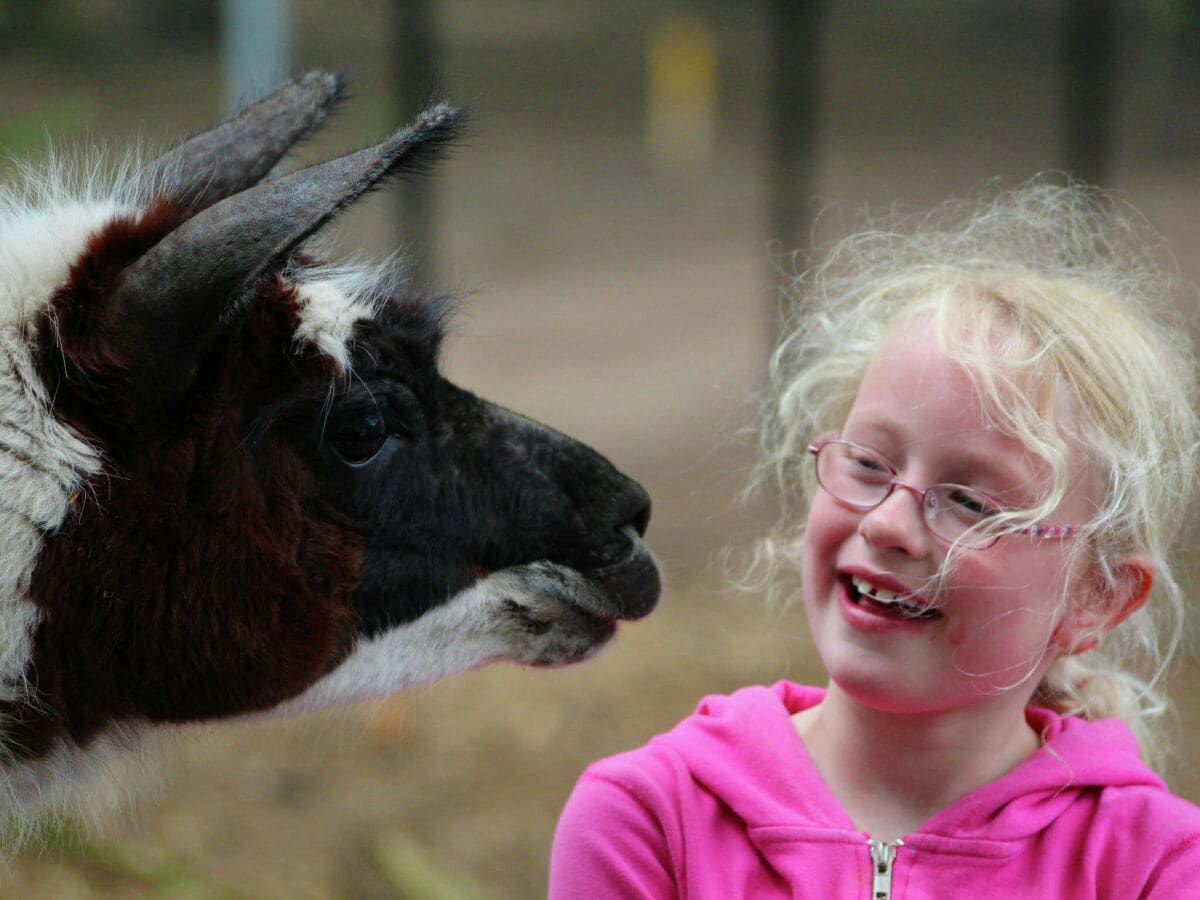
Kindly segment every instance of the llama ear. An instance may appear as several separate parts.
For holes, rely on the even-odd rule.
[[[440,104],[421,114],[414,123],[378,145],[302,169],[228,197],[185,221],[124,271],[121,283],[106,309],[117,351],[131,373],[131,386],[144,410],[168,408],[188,390],[203,355],[215,339],[222,324],[232,318],[266,271],[286,260],[299,245],[367,191],[398,171],[420,167],[457,134],[466,113]]]
[[[345,82],[338,76],[314,70],[297,81],[290,82],[215,128],[194,136],[156,159],[148,168],[141,182],[153,189],[163,187],[181,198],[192,208],[198,210],[257,184],[286,153],[306,134],[320,125],[343,91]]]

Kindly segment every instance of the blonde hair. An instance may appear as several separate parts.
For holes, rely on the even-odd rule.
[[[789,291],[786,335],[771,359],[772,396],[764,411],[758,486],[771,486],[783,504],[780,525],[758,547],[759,570],[778,591],[783,570],[798,571],[805,514],[816,485],[805,449],[811,440],[842,428],[867,367],[891,333],[916,319],[934,322],[941,351],[970,371],[991,424],[1016,438],[1051,467],[1051,483],[1033,508],[1011,512],[989,526],[1002,530],[1048,517],[1068,488],[1067,454],[1078,446],[1099,476],[1095,515],[1069,549],[1094,574],[1095,598],[1118,595],[1118,562],[1132,552],[1147,554],[1158,573],[1149,602],[1110,632],[1089,653],[1065,654],[1054,662],[1034,694],[1035,702],[1084,718],[1121,717],[1135,730],[1147,759],[1159,756],[1148,722],[1168,708],[1157,688],[1180,642],[1186,600],[1171,565],[1170,553],[1194,505],[1197,435],[1195,362],[1185,329],[1171,313],[1177,280],[1153,258],[1159,244],[1141,220],[1108,196],[1073,183],[1060,187],[1039,179],[1011,192],[986,192],[915,218],[892,213],[887,223],[840,241],[822,264],[797,278]],[[1078,603],[1065,584],[1061,604]],[[1062,416],[1064,387],[1072,415]],[[1119,610],[1099,610],[1104,621]]]

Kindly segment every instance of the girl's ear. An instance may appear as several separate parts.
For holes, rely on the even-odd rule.
[[[1109,591],[1113,601],[1107,605],[1107,609],[1116,610],[1110,617],[1105,625],[1106,630],[1117,626],[1146,603],[1155,583],[1156,567],[1147,554],[1130,554],[1122,560],[1115,569],[1116,585]]]
[[[1065,617],[1054,632],[1053,640],[1066,654],[1077,654],[1094,648],[1103,634],[1121,623],[1145,604],[1154,585],[1157,568],[1147,554],[1135,553],[1125,557],[1113,568],[1113,580],[1111,584],[1097,584],[1097,598],[1085,608],[1077,607]]]

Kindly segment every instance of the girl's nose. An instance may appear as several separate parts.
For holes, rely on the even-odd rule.
[[[929,553],[932,536],[924,521],[921,496],[903,483],[897,483],[896,488],[880,505],[864,513],[858,529],[860,535],[874,548],[884,550],[899,550],[914,558],[922,558]]]

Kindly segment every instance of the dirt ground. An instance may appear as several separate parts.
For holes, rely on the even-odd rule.
[[[771,510],[734,504],[752,456],[743,428],[764,366],[780,263],[767,241],[761,110],[760,16],[723,20],[720,141],[703,167],[671,172],[651,165],[641,147],[643,55],[656,22],[691,8],[680,3],[610,4],[517,2],[505,24],[488,20],[485,2],[442,3],[446,80],[480,112],[475,134],[437,175],[437,255],[442,279],[468,297],[448,349],[446,370],[462,385],[584,439],[646,485],[655,503],[649,534],[667,576],[662,606],[649,620],[624,626],[613,645],[593,662],[554,672],[495,666],[376,704],[294,720],[181,730],[167,737],[149,770],[114,771],[116,784],[137,785],[94,833],[60,832],[20,855],[0,879],[0,897],[535,897],[544,893],[546,858],[556,816],[580,770],[592,759],[640,744],[688,713],[701,696],[750,683],[821,678],[799,610],[777,611],[731,588],[725,549],[742,546],[765,526]],[[881,24],[833,16],[815,208],[833,204],[849,218],[862,203],[926,203],[997,174],[1016,179],[1059,166],[1053,129],[1054,101],[1038,88],[1050,66],[1034,41],[1019,42],[1002,63],[974,31],[963,40],[923,36],[939,68],[906,57],[905,41],[885,40]],[[123,64],[98,84],[55,59],[23,59],[3,98],[4,142],[17,143],[12,122],[75,121],[109,137],[174,135],[203,125],[215,104],[214,66],[198,54]],[[1158,104],[1135,95],[1122,98],[1114,182],[1172,242],[1185,275],[1198,280],[1200,165],[1158,152]],[[339,9],[336,29],[324,3],[303,2],[299,67],[356,62],[356,98],[305,158],[364,142],[388,127],[386,35],[353,3]],[[385,191],[346,219],[344,244],[385,253],[412,236],[396,233]],[[1200,667],[1189,657],[1174,676],[1179,748],[1200,741]],[[1200,802],[1200,771],[1193,752],[1181,750],[1172,769],[1175,788]],[[955,54],[985,69],[945,84]],[[818,219],[817,236],[839,232],[844,217],[838,210]]]

